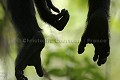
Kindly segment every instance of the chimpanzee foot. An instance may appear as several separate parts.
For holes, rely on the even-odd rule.
[[[26,76],[25,78],[23,71],[17,70],[15,72],[16,79],[19,80],[28,80]]]

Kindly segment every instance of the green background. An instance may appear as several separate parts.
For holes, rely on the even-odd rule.
[[[88,9],[88,5],[87,0],[52,0],[55,6],[59,8],[60,10],[64,8],[68,10],[70,14],[70,19],[67,25],[64,30],[60,32],[55,29],[51,26],[47,24],[40,20],[38,14],[36,15],[38,22],[40,26],[43,30],[43,33],[45,37],[46,41],[46,45],[42,52],[41,53],[42,60],[42,64],[47,74],[43,77],[39,78],[36,73],[34,67],[27,67],[25,71],[25,75],[29,78],[29,80],[80,80],[119,80],[120,78],[120,61],[119,63],[120,57],[120,0],[111,0],[110,17],[109,23],[110,27],[110,38],[111,52],[107,62],[99,68],[96,63],[97,62],[93,62],[92,58],[94,54],[94,49],[93,45],[88,44],[84,53],[80,55],[77,52],[78,45],[85,28]],[[14,71],[14,62],[16,57],[19,43],[18,44],[15,42],[19,42],[19,41],[12,25],[7,18],[3,8],[1,4],[0,7],[0,80],[15,80]]]

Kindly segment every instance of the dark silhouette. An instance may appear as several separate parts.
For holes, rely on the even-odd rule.
[[[78,53],[80,54],[84,52],[84,49],[87,43],[89,43],[93,44],[93,45],[95,48],[95,54],[93,58],[94,61],[97,61],[97,64],[100,66],[105,63],[110,52],[109,37],[109,27],[108,22],[109,16],[110,0],[88,0],[89,6],[89,10],[88,15],[86,28],[84,34],[82,36],[81,41],[78,48]]]
[[[51,0],[7,0],[7,3],[8,9],[10,13],[12,21],[21,39],[22,42],[23,40],[23,45],[19,52],[19,53],[16,59],[15,66],[15,75],[17,79],[18,80],[28,80],[27,77],[24,76],[24,74],[23,70],[28,66],[34,66],[38,75],[41,77],[43,76],[43,72],[41,64],[40,52],[41,52],[45,45],[45,41],[43,36],[42,31],[39,27],[36,20],[35,13],[34,2],[42,20],[53,26],[55,28],[60,31],[63,30],[67,23],[69,19],[69,15],[68,11],[64,9],[60,12],[58,8],[57,8],[52,4]],[[51,10],[51,9],[59,14],[56,14],[58,15],[52,13]]]

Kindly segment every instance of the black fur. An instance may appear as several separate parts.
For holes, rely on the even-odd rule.
[[[100,65],[105,63],[110,52],[109,37],[109,26],[108,22],[109,16],[110,0],[89,0],[88,5],[89,3],[89,9],[87,21],[87,25],[84,33],[81,39],[81,41],[78,48],[78,53],[80,54],[84,52],[84,49],[87,43],[92,43],[94,45],[95,49],[95,54],[93,58],[94,61],[97,61],[98,59],[98,63],[99,67]]]
[[[15,66],[15,73],[17,80],[27,80],[27,77],[24,76],[23,70],[28,66],[34,66],[38,75],[41,77],[43,76],[43,73],[41,63],[40,53],[44,47],[45,45],[45,41],[42,33],[40,27],[39,28],[35,15],[35,13],[34,2],[36,6],[39,14],[43,21],[44,21],[51,25],[58,30],[63,30],[67,23],[69,19],[69,15],[68,11],[64,9],[60,12],[58,8],[57,8],[52,4],[51,0],[7,0],[7,3],[8,9],[10,13],[12,22],[13,22],[14,26],[16,29],[21,38],[22,42],[23,40],[23,45],[19,52],[19,53],[16,59]],[[51,12],[51,9],[59,14],[56,15]]]

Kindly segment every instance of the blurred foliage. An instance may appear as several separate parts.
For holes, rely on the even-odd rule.
[[[85,57],[81,62],[77,57],[76,59],[76,55],[73,53],[77,51],[76,50],[74,46],[72,45],[70,45],[68,46],[63,50],[61,49],[57,49],[54,51],[50,51],[52,50],[47,49],[47,55],[45,61],[46,70],[47,70],[49,75],[55,76],[59,78],[60,77],[66,77],[67,79],[68,80],[104,80],[104,78],[102,74],[100,74],[102,73],[98,71],[99,68],[90,62],[89,58],[87,57]],[[57,46],[57,43],[56,44]]]

